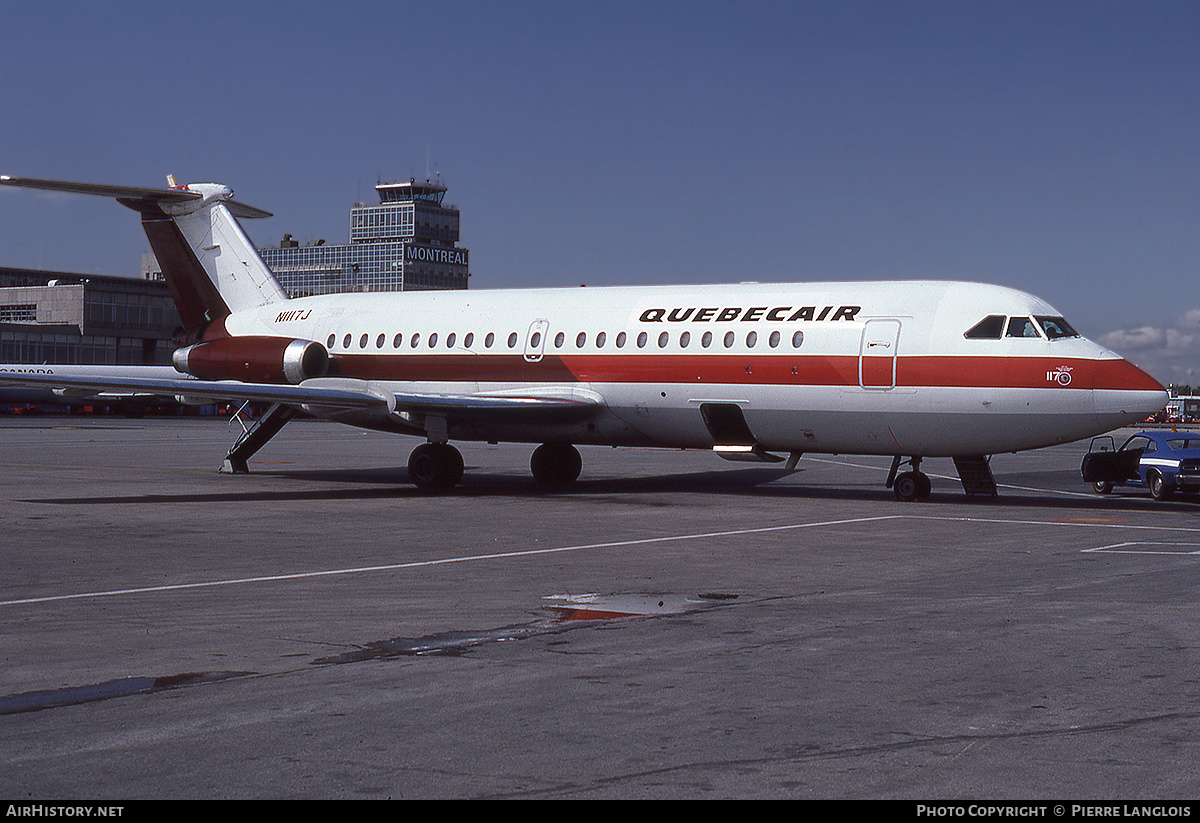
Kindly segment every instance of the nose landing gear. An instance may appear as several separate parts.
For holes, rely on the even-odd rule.
[[[897,500],[904,502],[927,499],[931,493],[932,485],[928,475],[920,471],[921,457],[915,456],[906,461],[898,454],[893,460],[886,486],[892,488]],[[910,471],[898,473],[901,466],[905,462],[912,467]]]

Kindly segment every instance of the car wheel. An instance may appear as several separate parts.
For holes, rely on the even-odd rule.
[[[1167,483],[1162,474],[1158,472],[1152,472],[1148,478],[1148,483],[1151,495],[1156,500],[1163,500],[1169,497],[1172,493],[1172,489]]]
[[[1100,494],[1102,495],[1111,493],[1113,486],[1112,482],[1102,481],[1097,481],[1093,483],[1093,489],[1096,494]]]

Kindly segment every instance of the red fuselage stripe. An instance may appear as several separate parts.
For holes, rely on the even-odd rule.
[[[849,387],[860,386],[860,357],[854,356],[726,354],[718,355],[640,354],[612,354],[544,355],[540,360],[528,361],[520,354],[366,354],[334,355],[334,370],[344,376],[371,380],[456,382],[730,384]],[[896,359],[894,384],[901,387],[989,388],[1055,388],[1163,391],[1161,384],[1125,360],[1035,357],[917,356]],[[863,358],[863,376],[868,386],[891,385],[892,358]]]

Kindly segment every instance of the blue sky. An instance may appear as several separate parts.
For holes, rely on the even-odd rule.
[[[440,173],[462,215],[462,245],[472,250],[472,288],[929,277],[1000,283],[1037,294],[1054,304],[1081,331],[1139,362],[1163,381],[1200,383],[1200,180],[1200,5],[1193,2],[853,2],[519,2],[10,2],[0,5],[0,174],[156,186],[171,172],[181,181],[220,181],[276,216],[246,226],[259,245],[273,245],[287,232],[302,240],[347,241],[347,210],[355,200],[373,201],[375,182]],[[110,274],[135,274],[146,245],[135,215],[107,200],[4,190],[0,192],[0,265]]]

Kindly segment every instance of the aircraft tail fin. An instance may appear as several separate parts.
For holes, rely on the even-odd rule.
[[[27,179],[0,176],[0,184],[29,188],[111,197],[141,214],[143,226],[176,303],[185,329],[194,329],[235,312],[289,299],[286,293],[261,258],[237,219],[270,217],[270,213],[234,201],[231,189],[219,184],[203,183],[178,186],[170,176],[167,190]]]

